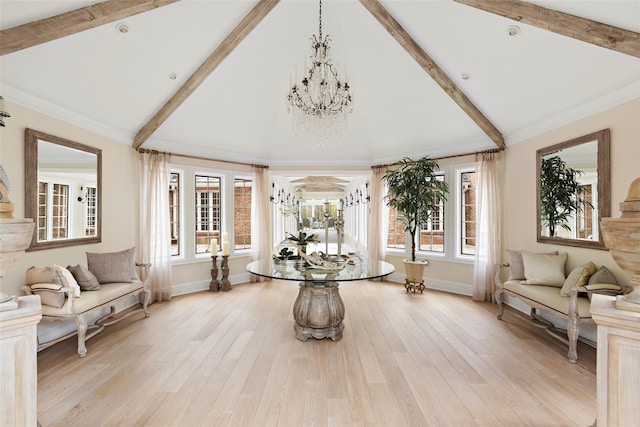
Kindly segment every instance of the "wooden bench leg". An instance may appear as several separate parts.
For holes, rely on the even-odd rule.
[[[573,316],[568,319],[567,329],[567,333],[569,344],[568,358],[570,363],[576,363],[578,358],[577,353],[577,344],[579,333],[579,320],[577,316]]]
[[[144,295],[142,304],[145,315],[145,317],[149,317],[150,316],[150,312],[148,310],[148,304],[150,303],[151,297],[151,290],[147,288],[143,288],[143,293]]]
[[[78,339],[78,351],[79,357],[85,357],[87,353],[86,344],[85,346],[87,327],[87,323],[86,318],[84,314],[79,314],[81,315],[76,315],[77,333]]]
[[[502,317],[504,313],[503,298],[503,290],[504,289],[500,288],[495,292],[495,296],[498,307],[498,311],[497,318],[502,321]]]

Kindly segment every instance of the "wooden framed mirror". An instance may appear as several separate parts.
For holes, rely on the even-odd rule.
[[[600,219],[610,216],[610,136],[609,128],[548,147],[537,150],[536,162],[537,174],[537,241],[547,243],[606,250],[599,227]]]
[[[102,170],[102,150],[79,143],[31,129],[25,129],[25,217],[33,219],[36,225],[31,245],[26,251],[30,251],[101,242]]]

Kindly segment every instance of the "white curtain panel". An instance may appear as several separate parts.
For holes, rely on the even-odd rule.
[[[496,266],[500,259],[501,247],[501,206],[500,169],[501,165],[500,158],[500,153],[479,153],[476,157],[476,249],[473,283],[472,298],[476,301],[495,301],[495,286],[494,281]]]
[[[367,258],[374,260],[384,260],[386,255],[386,243],[388,231],[388,218],[386,205],[383,199],[386,194],[386,187],[382,181],[382,177],[387,170],[386,166],[374,166],[372,169],[372,175],[370,187],[370,201],[369,205],[370,211],[368,222],[367,249]]]
[[[171,248],[169,210],[169,187],[170,171],[169,162],[170,154],[144,151],[140,155],[140,240],[140,255],[142,263],[151,263],[151,269],[149,282],[152,293],[152,301],[171,300]]]
[[[254,187],[252,193],[252,221],[251,226],[252,234],[251,238],[252,252],[252,260],[257,260],[271,257],[272,226],[270,226],[270,220],[269,215],[270,211],[269,192],[269,186],[267,170],[264,166],[253,165],[254,179]],[[251,282],[261,281],[266,279],[251,274]]]

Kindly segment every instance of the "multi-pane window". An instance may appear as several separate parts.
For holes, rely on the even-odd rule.
[[[234,181],[234,248],[238,250],[251,248],[251,214],[252,192],[252,181],[249,179],[242,179],[236,178]]]
[[[460,186],[459,188],[460,212],[460,220],[459,224],[460,228],[460,255],[475,255],[476,241],[476,171],[461,171],[459,179]]]
[[[69,191],[69,186],[65,184],[54,184],[53,185],[52,210],[52,223],[51,227],[52,233],[51,239],[63,239],[68,237],[69,217],[68,213]]]
[[[38,195],[38,208],[37,229],[38,241],[42,241],[47,240],[48,230],[47,221],[48,199],[48,192],[49,186],[47,182],[39,182]]]
[[[388,209],[388,229],[387,246],[388,248],[401,249],[405,248],[405,233],[403,223],[396,209],[390,206]]]
[[[587,203],[582,207],[584,208],[577,212],[577,222],[576,227],[572,228],[577,230],[577,235],[573,238],[586,239],[594,239],[593,217],[594,209],[593,185],[591,184],[582,185],[583,191],[582,195]]]
[[[435,201],[437,208],[430,213],[429,221],[426,223],[421,225],[419,229],[419,234],[418,251],[434,252],[439,253],[444,253],[445,247],[445,201],[438,197]],[[440,174],[435,178],[439,181],[444,181],[445,179],[444,174]]]
[[[85,211],[85,218],[86,224],[84,233],[85,237],[92,237],[97,235],[96,221],[97,221],[97,187],[87,187],[86,190],[85,200],[86,204]]]
[[[195,175],[195,238],[196,254],[210,252],[211,248],[210,243],[212,238],[217,238],[220,243],[221,207],[221,178],[212,176],[200,175]]]
[[[169,211],[171,247],[171,256],[180,256],[180,178],[180,174],[173,172],[170,174],[169,191]]]

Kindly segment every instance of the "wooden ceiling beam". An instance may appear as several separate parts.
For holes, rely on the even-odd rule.
[[[231,32],[213,52],[153,117],[140,130],[134,138],[133,147],[135,149],[139,148],[170,116],[200,85],[242,41],[268,14],[281,0],[261,0]]]
[[[179,1],[179,0],[111,0],[99,3],[36,21],[13,27],[0,31],[0,56],[38,45],[93,28],[111,22],[122,19]]]
[[[415,41],[377,0],[359,0],[363,5],[431,77],[440,86],[485,133],[500,149],[504,149],[505,145],[504,138],[500,132],[467,97],[437,64]]]
[[[455,1],[488,12],[559,34],[632,56],[640,57],[640,33],[635,32],[550,9],[532,3],[516,0],[453,0]]]

